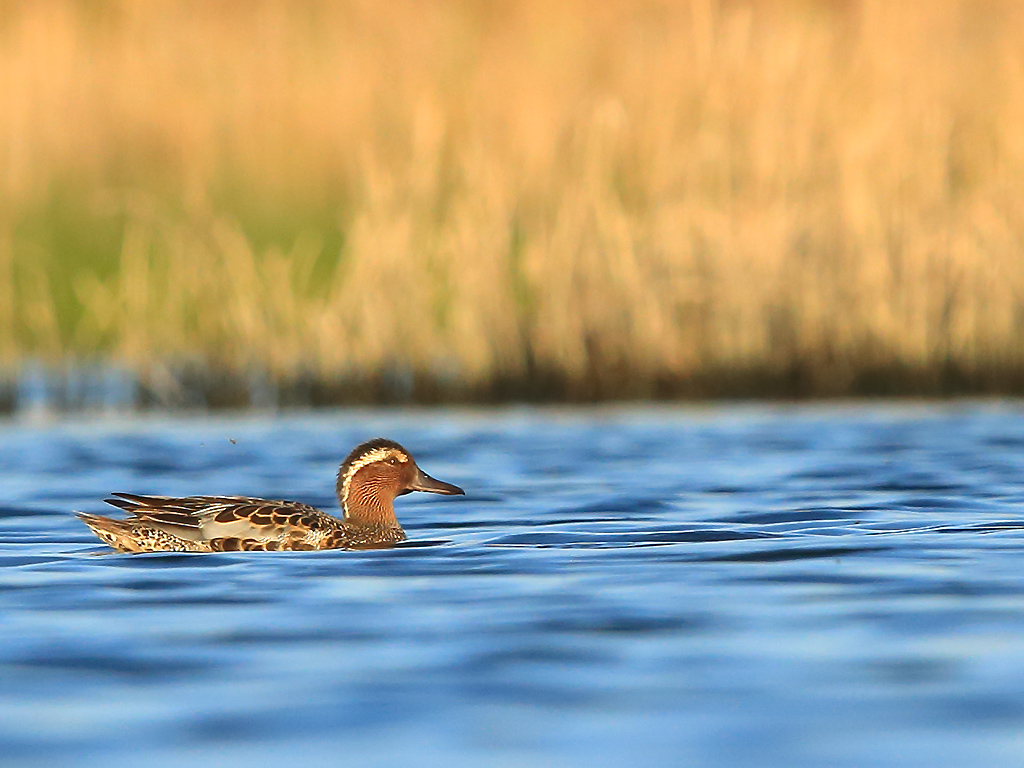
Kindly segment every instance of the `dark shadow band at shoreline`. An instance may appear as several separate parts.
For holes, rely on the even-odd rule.
[[[798,400],[849,398],[889,398],[1024,397],[1024,367],[991,365],[969,369],[953,364],[914,367],[903,364],[851,365],[790,364],[785,366],[713,367],[688,375],[632,370],[612,365],[593,370],[581,377],[554,370],[535,370],[520,376],[497,376],[481,381],[466,381],[450,371],[423,373],[397,367],[386,371],[330,377],[325,372],[276,377],[258,368],[240,371],[190,364],[152,366],[146,373],[103,363],[32,364],[0,373],[0,414],[103,411],[122,412],[187,409],[230,410],[257,408],[310,408],[361,405],[451,405],[520,403],[543,404],[590,404],[606,402],[704,401],[737,399]]]

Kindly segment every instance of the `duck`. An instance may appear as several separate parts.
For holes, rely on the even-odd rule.
[[[237,496],[197,496],[179,497],[116,493],[104,501],[130,514],[125,520],[80,512],[76,515],[108,546],[125,553],[259,551],[349,549],[378,549],[391,547],[407,538],[394,513],[394,498],[415,491],[452,495],[465,495],[461,487],[435,479],[420,469],[409,452],[392,439],[377,438],[358,445],[340,465],[335,489],[342,513],[341,519],[304,503]]]

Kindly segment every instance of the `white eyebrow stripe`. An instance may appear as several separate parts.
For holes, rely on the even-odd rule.
[[[356,472],[369,464],[385,460],[393,455],[403,462],[407,462],[410,458],[405,454],[393,448],[387,447],[381,447],[370,451],[353,461],[343,479],[342,486],[342,497],[343,511],[347,516],[347,505],[350,483]]]

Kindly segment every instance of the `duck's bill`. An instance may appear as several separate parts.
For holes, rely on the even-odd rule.
[[[449,495],[464,495],[464,490],[455,485],[438,480],[432,477],[420,470],[417,477],[409,487],[410,490],[428,492]]]

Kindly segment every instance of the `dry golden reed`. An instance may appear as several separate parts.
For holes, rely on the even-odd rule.
[[[702,393],[739,374],[752,395],[772,376],[803,392],[852,393],[878,372],[909,371],[936,383],[953,370],[967,382],[1024,388],[1024,9],[1019,2],[759,1],[348,0],[344,2],[0,2],[0,361],[104,355],[145,372],[167,361],[191,360],[222,370],[267,369],[282,380],[309,373],[325,381],[398,369],[466,391],[538,391],[545,381],[564,395],[599,396],[666,394],[703,380]]]

